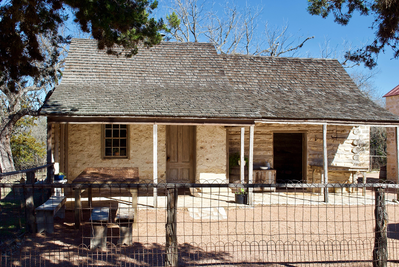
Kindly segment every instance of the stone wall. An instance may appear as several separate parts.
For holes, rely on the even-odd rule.
[[[273,168],[273,132],[284,133],[282,132],[290,133],[303,133],[306,137],[305,141],[306,153],[307,169],[306,181],[311,183],[312,177],[312,165],[317,165],[321,166],[323,162],[323,138],[321,125],[297,125],[275,124],[256,124],[254,134],[254,165],[265,165],[267,160]],[[339,126],[328,126],[327,130],[328,150],[328,159],[329,165],[350,167],[354,166],[363,167],[369,167],[369,127],[363,126],[359,127]],[[235,153],[240,151],[240,127],[232,127],[228,129],[229,151],[230,154]],[[350,173],[339,173],[329,172],[329,182],[348,182]],[[249,127],[245,127],[245,156],[248,157],[249,151]],[[320,181],[320,173],[316,173],[316,181]]]
[[[390,180],[396,181],[398,178],[397,169],[396,141],[395,132],[395,128],[389,127],[385,130],[387,130],[387,179]],[[399,115],[399,95],[394,95],[396,96],[392,96],[386,97],[386,109],[392,113],[396,115]]]
[[[153,178],[153,125],[138,125],[140,124],[129,125],[129,136],[130,140],[129,153],[129,158],[125,159],[106,159],[102,158],[101,147],[102,125],[94,124],[84,125],[86,124],[70,124],[68,127],[68,173],[66,174],[69,181],[75,179],[86,167],[139,167],[139,175],[141,180],[151,182]],[[158,128],[158,178],[160,181],[165,180],[166,166],[166,161],[165,126],[160,125]]]
[[[197,139],[196,148],[197,153],[196,154],[197,161],[196,168],[196,182],[205,183],[215,183],[213,182],[223,183],[227,182],[226,177],[226,161],[227,157],[226,148],[226,129],[221,126],[197,126],[196,139]]]
[[[139,167],[139,173],[141,181],[148,181],[152,182],[153,176],[153,126],[136,124],[129,126],[129,158],[125,159],[106,159],[102,158],[101,147],[102,125],[90,124],[68,124],[68,170],[66,174],[69,181],[75,179],[86,167]],[[196,182],[213,182],[216,180],[220,182],[226,182],[226,129],[221,126],[197,126],[196,139]],[[166,182],[166,126],[158,125],[158,182]],[[55,154],[54,159],[58,160],[61,153],[67,153],[58,147],[60,135],[58,130],[53,130],[54,135],[53,144]],[[60,128],[55,125],[55,129]]]

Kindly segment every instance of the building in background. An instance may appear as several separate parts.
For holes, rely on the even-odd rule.
[[[397,150],[395,132],[395,128],[389,126],[387,129],[387,179],[390,180],[397,181],[398,177],[397,166]],[[383,96],[386,98],[386,109],[395,115],[399,115],[399,85]]]

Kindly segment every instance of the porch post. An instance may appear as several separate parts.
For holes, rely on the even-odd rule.
[[[244,184],[245,180],[244,167],[245,167],[244,152],[244,139],[245,129],[243,126],[241,129],[241,143],[240,160],[240,178],[241,184]]]
[[[47,164],[51,164],[54,162],[52,144],[52,125],[51,123],[47,123]],[[54,179],[54,167],[53,165],[47,168],[47,176],[46,183],[51,184],[53,183]]]
[[[396,161],[397,167],[396,165],[397,177],[397,181],[399,184],[399,129],[398,125],[395,129],[396,141],[396,155],[397,163]],[[399,190],[398,188],[397,196],[397,200],[399,200]]]
[[[249,157],[248,176],[248,184],[253,184],[253,157],[254,139],[254,127],[252,124],[250,127],[249,146]],[[253,204],[253,188],[249,188],[248,191],[248,204],[251,205]]]
[[[157,145],[158,141],[157,134],[157,124],[154,124],[153,127],[153,182],[155,186],[154,185],[153,192],[153,204],[154,208],[157,208],[157,188],[156,186],[158,182],[157,175]]]
[[[324,181],[322,181],[326,186],[328,183],[328,160],[327,141],[327,124],[323,124],[323,163]],[[327,204],[328,202],[328,187],[325,187],[324,190],[325,190],[324,195],[324,200]]]

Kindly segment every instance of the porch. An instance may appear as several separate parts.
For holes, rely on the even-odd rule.
[[[354,183],[353,175],[360,171],[368,170],[369,153],[368,148],[369,130],[367,126],[317,123],[284,123],[253,121],[240,125],[235,122],[200,124],[194,121],[172,124],[168,123],[142,124],[131,121],[94,123],[89,124],[70,121],[66,124],[53,121],[49,117],[49,163],[55,162],[56,171],[65,173],[70,184],[85,169],[91,167],[109,167],[124,168],[133,166],[139,168],[139,183],[242,183],[289,183],[294,181],[305,183]],[[239,166],[236,161],[244,162],[248,164]],[[270,170],[259,170],[270,165]],[[262,175],[268,171],[272,175]],[[116,130],[118,135],[112,136]],[[155,190],[152,195],[158,195]]]

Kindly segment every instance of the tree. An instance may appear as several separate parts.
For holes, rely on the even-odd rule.
[[[15,170],[10,143],[14,126],[24,115],[37,116],[45,98],[49,96],[61,77],[62,73],[63,61],[70,38],[62,35],[60,29],[68,19],[67,8],[71,9],[74,15],[74,21],[84,33],[90,33],[98,42],[98,49],[106,49],[109,54],[123,54],[130,57],[137,52],[139,42],[146,46],[151,46],[159,43],[162,38],[159,32],[164,26],[162,20],[158,21],[150,17],[151,12],[157,7],[157,0],[102,0],[98,1],[84,0],[28,0],[22,1],[10,0],[1,2],[0,7],[0,87],[1,91],[0,98],[2,102],[0,128],[0,166],[2,172]],[[124,47],[122,51],[112,50],[115,44]]]
[[[221,12],[216,12],[212,9],[207,7],[214,6],[216,2],[211,2],[204,0],[174,0],[174,4],[171,8],[172,14],[166,17],[168,26],[168,38],[176,41],[183,42],[205,40],[214,44],[217,51],[228,54],[240,53],[247,54],[273,56],[280,56],[284,54],[291,53],[291,55],[313,37],[303,38],[296,40],[292,36],[288,34],[288,26],[285,26],[280,29],[270,29],[266,22],[264,25],[264,31],[259,31],[259,17],[263,8],[246,6],[244,12],[240,12],[238,7],[231,3],[226,3]],[[257,38],[260,34],[263,38]]]
[[[11,139],[11,147],[14,163],[16,169],[25,169],[29,167],[44,163],[46,153],[46,149],[45,142],[39,141],[34,137],[32,132],[33,128],[37,126],[36,122],[38,118],[36,117],[28,117],[21,118],[15,125]]]
[[[359,12],[361,15],[374,17],[374,21],[371,26],[371,28],[376,30],[375,35],[375,39],[369,44],[362,48],[355,51],[350,51],[346,53],[345,57],[350,60],[356,62],[364,63],[367,67],[372,68],[376,66],[376,60],[379,53],[383,51],[386,47],[390,47],[393,51],[394,58],[399,58],[399,1],[395,0],[368,0],[363,1],[355,0],[308,0],[309,3],[308,8],[309,13],[313,15],[321,15],[324,19],[331,13],[333,13],[336,22],[342,25],[347,25],[355,12]]]
[[[18,81],[14,81],[15,88],[13,91],[6,83],[0,84],[1,94],[0,92],[1,107],[0,112],[1,116],[0,127],[0,165],[2,172],[14,170],[14,162],[11,147],[11,140],[15,125],[17,125],[18,121],[25,116],[38,116],[42,105],[44,102],[44,96],[48,97],[52,90],[57,84],[62,75],[61,71],[64,65],[64,60],[66,55],[67,49],[66,45],[62,46],[52,44],[51,41],[42,36],[38,36],[41,52],[45,57],[44,61],[39,61],[33,62],[39,71],[39,75],[36,79],[30,78],[22,78]],[[59,55],[56,59],[52,58],[55,54]]]
[[[371,168],[374,169],[378,169],[382,166],[386,165],[387,161],[387,136],[386,127],[370,127],[370,148],[371,164]]]
[[[149,17],[150,12],[157,7],[157,0],[102,0],[98,1],[84,0],[27,0],[23,1],[11,0],[1,4],[0,11],[0,84],[5,83],[11,91],[18,90],[14,83],[28,77],[36,79],[41,76],[40,70],[36,63],[46,61],[46,56],[40,48],[39,35],[46,37],[54,47],[68,42],[69,38],[64,38],[59,32],[59,28],[65,23],[68,18],[67,8],[71,8],[75,16],[74,21],[83,32],[90,32],[98,42],[98,49],[107,48],[109,53],[116,53],[111,48],[116,44],[124,47],[128,56],[137,53],[137,46],[140,41],[149,46],[157,44],[162,40],[159,30],[164,26],[162,20],[158,21]],[[55,64],[58,54],[53,54],[53,61],[48,63]]]

